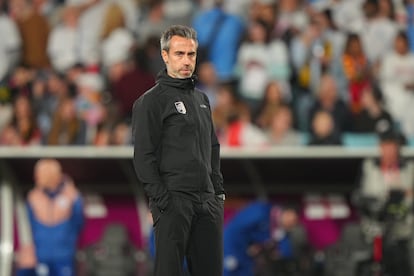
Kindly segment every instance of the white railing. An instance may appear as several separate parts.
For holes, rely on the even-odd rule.
[[[302,147],[245,147],[241,148],[221,147],[221,158],[312,158],[316,157],[321,158],[358,158],[378,156],[378,148],[352,148],[337,146],[330,146],[318,147],[304,146]],[[132,158],[133,154],[133,148],[129,146],[110,146],[106,147],[84,146],[72,146],[68,147],[62,146],[52,146],[0,147],[0,159],[5,158],[42,158],[46,157],[55,158]],[[414,158],[414,147],[403,148],[403,154]]]

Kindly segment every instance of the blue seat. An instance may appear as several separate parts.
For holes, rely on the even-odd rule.
[[[303,132],[299,132],[300,141],[301,145],[308,145],[310,140],[310,134],[307,132],[301,131]]]
[[[365,147],[374,147],[378,146],[379,143],[379,139],[376,133],[343,133],[342,136],[343,145],[346,147],[360,147],[358,148]]]
[[[407,137],[407,146],[412,147],[414,147],[414,137]]]

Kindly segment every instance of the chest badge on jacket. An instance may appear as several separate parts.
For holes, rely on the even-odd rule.
[[[178,112],[182,114],[186,114],[186,108],[183,102],[181,101],[176,102],[174,103],[176,108]]]

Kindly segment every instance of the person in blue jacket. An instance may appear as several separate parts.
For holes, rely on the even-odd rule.
[[[254,260],[253,256],[260,246],[272,240],[276,242],[278,253],[282,257],[290,258],[293,254],[292,245],[286,233],[299,223],[297,213],[293,208],[274,205],[268,202],[260,201],[256,201],[249,204],[238,212],[228,223],[224,230],[224,276],[254,276]]]
[[[213,64],[219,79],[223,81],[234,79],[234,66],[237,60],[237,53],[245,31],[246,26],[241,17],[225,12],[222,6],[222,0],[215,0],[215,6],[211,9],[204,11],[196,15],[193,22],[193,26],[198,35],[199,49],[206,48],[207,51],[205,59]],[[199,57],[199,62],[201,61],[201,57]]]
[[[60,163],[54,159],[41,159],[36,163],[34,171],[35,187],[28,193],[28,212],[33,238],[35,256],[33,256],[35,263],[32,269],[28,268],[19,270],[16,275],[59,276],[70,276],[75,275],[75,257],[78,237],[84,223],[83,202],[79,192],[72,181],[62,173],[62,169]]]

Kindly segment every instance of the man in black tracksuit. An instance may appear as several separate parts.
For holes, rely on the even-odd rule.
[[[222,242],[223,213],[224,197],[223,180],[220,169],[219,144],[213,127],[208,99],[203,93],[195,89],[193,73],[195,68],[197,45],[196,33],[192,28],[176,25],[166,30],[161,37],[161,53],[167,69],[159,74],[156,85],[148,91],[135,102],[133,110],[134,166],[139,180],[143,183],[145,191],[149,199],[149,205],[152,215],[155,234],[155,276],[183,276],[183,262],[186,257],[189,271],[192,276],[222,276],[223,249]]]

